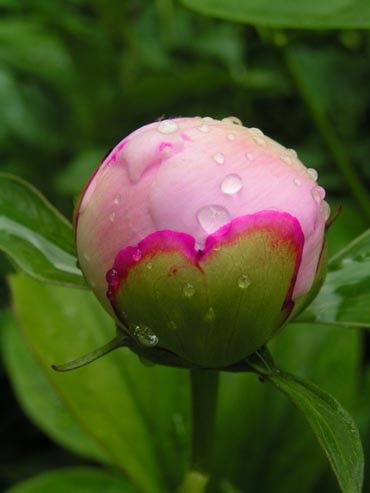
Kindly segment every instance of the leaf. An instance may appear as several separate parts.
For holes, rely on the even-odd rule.
[[[311,493],[318,490],[316,485],[328,466],[324,456],[318,452],[318,443],[303,418],[290,404],[287,399],[270,385],[260,382],[253,373],[235,374],[222,373],[221,377],[217,442],[219,445],[215,451],[215,462],[213,474],[221,481],[227,480],[237,486],[239,491],[257,491],[261,493]],[[317,383],[332,394],[348,408],[353,409],[357,398],[358,380],[358,370],[361,354],[359,332],[355,330],[340,330],[336,327],[298,324],[289,324],[270,344],[274,359],[292,371]]]
[[[86,433],[76,420],[34,360],[19,332],[15,323],[10,314],[2,322],[2,331],[4,359],[4,363],[11,380],[17,398],[24,411],[35,424],[53,439],[64,447],[82,456],[107,462],[106,454],[99,447]]]
[[[79,493],[100,493],[103,491],[106,493],[134,493],[136,490],[123,478],[106,471],[85,467],[73,467],[48,472],[22,482],[6,490],[6,493],[48,493],[52,491],[54,493],[64,493],[68,492]]]
[[[331,258],[329,265],[329,270],[324,284],[315,300],[296,321],[313,321],[317,323],[333,323],[353,327],[370,328],[370,230],[368,230]]]
[[[31,276],[44,281],[79,287],[84,287],[85,283],[81,271],[77,268],[74,250],[72,230],[70,225],[58,211],[33,187],[20,179],[0,172],[0,248],[8,254],[17,265]]]
[[[290,0],[276,0],[272,2],[268,0],[235,0],[231,2],[227,0],[181,0],[184,5],[204,15],[220,18],[225,20],[261,26],[308,29],[368,28],[370,24],[370,4],[365,0],[327,0],[323,2],[319,0],[313,0],[309,3]]]
[[[46,285],[23,275],[11,276],[10,282],[16,314],[24,337],[42,371],[76,422],[99,448],[103,450],[110,463],[123,471],[140,490],[151,493],[176,490],[184,472],[188,451],[188,396],[187,373],[159,366],[149,368],[140,363],[137,357],[127,349],[120,349],[88,366],[69,373],[57,373],[50,368],[52,364],[65,362],[98,347],[111,338],[115,332],[114,322],[104,311],[90,292],[83,290],[73,290],[63,287]]]
[[[263,355],[260,360],[256,356],[251,363],[251,367],[259,374],[288,396],[292,401],[303,413],[327,457],[336,476],[340,487],[343,493],[358,493],[362,491],[364,463],[364,459],[360,436],[357,428],[352,418],[336,399],[313,384],[276,368],[270,357],[268,361]]]

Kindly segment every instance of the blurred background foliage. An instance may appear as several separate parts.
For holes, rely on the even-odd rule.
[[[370,224],[370,138],[370,36],[368,31],[355,29],[309,30],[247,25],[202,16],[171,0],[0,0],[0,169],[21,176],[36,185],[67,217],[71,217],[76,196],[90,173],[103,157],[122,137],[141,125],[162,117],[199,115],[220,118],[231,115],[238,116],[246,126],[255,126],[285,145],[296,149],[304,163],[318,170],[321,183],[326,187],[332,208],[342,205],[343,211],[329,234],[329,248],[333,254]],[[1,391],[2,399],[0,429],[4,445],[0,453],[0,489],[52,467],[90,463],[58,447],[32,425],[17,403],[3,367],[1,373]],[[361,341],[357,386],[366,385],[366,368],[369,354],[367,340],[364,336]],[[3,283],[1,289],[4,316],[10,298]],[[0,268],[4,276],[13,268],[2,256]],[[368,426],[365,406],[362,421]],[[322,484],[328,486],[324,474]]]

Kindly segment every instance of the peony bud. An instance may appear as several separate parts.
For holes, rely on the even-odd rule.
[[[166,120],[147,125],[134,132],[117,145],[92,176],[82,195],[75,221],[78,258],[86,279],[105,308],[111,313],[130,339],[134,350],[156,361],[159,349],[177,358],[182,364],[213,368],[222,368],[237,363],[266,344],[292,313],[317,291],[319,264],[324,242],[325,225],[329,215],[329,205],[324,201],[325,190],[316,184],[317,172],[304,167],[293,150],[286,149],[255,128],[244,128],[236,118],[227,118],[221,121],[197,117]]]

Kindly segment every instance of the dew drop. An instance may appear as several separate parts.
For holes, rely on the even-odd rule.
[[[168,325],[168,329],[172,331],[176,330],[177,329],[177,325],[175,321],[174,320],[170,320],[167,325]]]
[[[140,324],[135,327],[134,331],[134,335],[140,344],[146,347],[153,347],[158,344],[158,338],[150,328],[151,327],[145,326],[147,325]]]
[[[193,285],[189,283],[188,283],[184,285],[183,291],[184,295],[188,298],[191,298],[195,293],[195,289]]]
[[[229,195],[232,195],[240,191],[243,185],[242,180],[239,175],[233,174],[229,174],[231,175],[226,176],[222,182],[221,187],[222,192]]]
[[[243,125],[242,121],[238,118],[234,116],[230,116],[222,119],[223,122],[228,122],[239,126],[243,126]]]
[[[261,146],[265,146],[266,145],[266,141],[261,137],[255,136],[254,135],[253,140],[257,145]]]
[[[225,160],[225,158],[223,154],[221,153],[217,153],[213,155],[213,157],[214,161],[218,164],[223,164]]]
[[[112,212],[109,216],[109,221],[113,223],[115,221],[116,217],[116,213],[114,212]]]
[[[290,165],[292,164],[292,160],[290,156],[286,154],[282,154],[281,156],[280,154],[280,159],[286,164]]]
[[[86,253],[83,254],[85,260],[87,261],[85,262],[90,262],[91,259],[90,256]]]
[[[258,128],[252,127],[253,128],[249,128],[249,131],[252,135],[262,137],[264,135],[262,131]]]
[[[110,284],[118,280],[119,280],[119,274],[117,269],[113,268],[109,270],[108,271],[106,274],[106,281]]]
[[[250,161],[254,160],[255,158],[254,154],[252,152],[248,152],[247,154],[246,152],[246,158]]]
[[[117,205],[121,202],[121,196],[122,195],[118,194],[114,196],[113,202],[116,206]]]
[[[210,234],[214,232],[229,222],[230,216],[228,212],[224,207],[217,205],[210,205],[200,209],[197,214],[197,218],[200,225],[206,233]]]
[[[302,181],[298,178],[296,178],[293,180],[295,185],[299,187],[302,186]]]
[[[311,191],[312,197],[314,198],[315,202],[320,203],[325,197],[326,193],[324,188],[320,186],[315,186]]]
[[[315,181],[317,181],[318,177],[318,172],[313,168],[309,168],[308,167],[307,172],[311,178]]]
[[[207,116],[205,117],[203,117],[203,121],[208,122],[212,122],[215,120],[211,117]]]
[[[287,150],[288,152],[293,158],[297,158],[297,152],[293,149],[289,149]]]
[[[209,132],[209,127],[206,125],[204,124],[199,127],[198,128],[199,131],[205,133]]]
[[[230,132],[227,136],[227,139],[230,141],[234,141],[235,139],[235,135],[231,133]]]
[[[243,274],[239,277],[238,282],[238,284],[239,288],[244,289],[246,289],[251,283],[249,278],[247,274]]]
[[[177,125],[174,121],[169,120],[165,120],[161,122],[157,128],[158,131],[163,134],[170,134],[175,132],[178,130],[178,126]]]
[[[136,249],[133,253],[132,255],[132,259],[136,262],[140,261],[142,257],[142,251],[140,249]]]
[[[148,270],[152,270],[153,266],[154,265],[150,262],[149,261],[146,265],[146,267]]]
[[[209,309],[207,311],[205,316],[206,320],[211,322],[215,320],[215,312],[213,308],[214,307],[209,307]]]

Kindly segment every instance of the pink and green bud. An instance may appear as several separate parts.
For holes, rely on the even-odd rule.
[[[317,288],[324,241],[325,225],[329,216],[329,205],[324,201],[325,190],[316,183],[317,172],[302,165],[294,151],[285,148],[256,129],[243,127],[235,118],[219,120],[198,117],[172,119],[149,124],[134,132],[117,145],[92,176],[82,195],[75,221],[78,258],[85,277],[99,299],[130,338],[134,350],[154,360],[159,349],[185,364],[213,368],[224,368],[239,362],[266,344],[291,315],[312,297]]]

